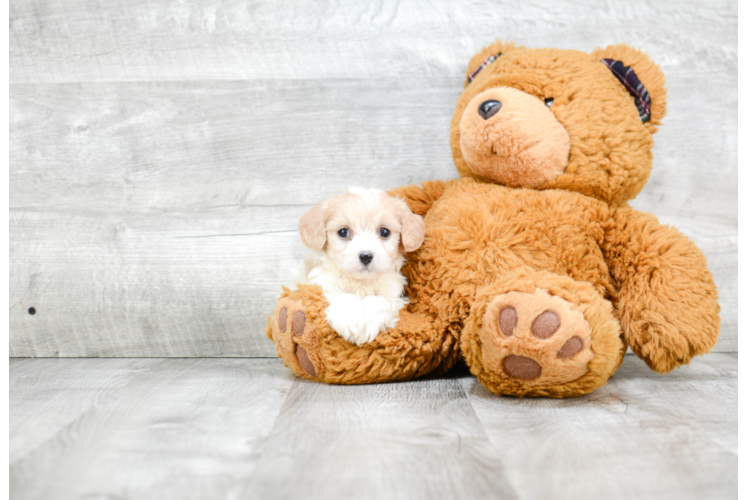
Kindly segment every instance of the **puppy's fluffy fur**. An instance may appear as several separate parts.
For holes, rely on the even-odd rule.
[[[403,252],[412,252],[422,245],[424,237],[424,223],[421,217],[412,213],[404,201],[390,196],[380,189],[351,188],[340,195],[322,201],[300,219],[299,228],[302,241],[312,251],[305,263],[305,282],[321,286],[330,305],[326,311],[328,323],[342,337],[359,345],[374,339],[379,332],[396,325],[399,311],[408,301],[403,294],[406,279],[400,272],[405,260]]]

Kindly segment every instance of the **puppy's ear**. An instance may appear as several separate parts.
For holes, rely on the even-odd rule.
[[[400,214],[402,228],[401,233],[401,241],[405,251],[410,252],[417,250],[423,244],[425,233],[425,225],[422,217],[413,213],[404,201],[401,201]]]
[[[307,247],[314,250],[321,250],[324,246],[326,242],[326,235],[325,224],[327,200],[323,200],[300,218],[299,225],[299,230],[302,242]]]

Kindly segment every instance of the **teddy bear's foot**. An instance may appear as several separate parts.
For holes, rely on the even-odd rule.
[[[510,292],[497,296],[487,307],[482,326],[478,333],[481,340],[483,363],[490,370],[521,381],[528,386],[542,386],[560,384],[577,380],[587,372],[587,365],[594,356],[591,346],[591,328],[581,312],[571,308],[571,304],[560,297],[550,295],[546,290],[537,289],[534,293]]]
[[[487,287],[478,293],[463,333],[462,349],[471,370],[488,389],[495,393],[508,395],[565,397],[585,394],[604,384],[621,362],[625,347],[621,334],[620,324],[613,311],[612,305],[589,283],[576,281],[569,277],[543,272],[522,270],[508,277],[505,282]]]
[[[321,289],[315,285],[300,285],[297,290],[284,289],[273,314],[268,320],[266,334],[275,343],[278,354],[289,368],[299,377],[335,384],[359,384],[385,382],[410,379],[430,373],[440,373],[452,366],[459,356],[457,341],[459,332],[447,325],[439,323],[429,314],[400,310],[398,325],[378,334],[375,339],[360,345],[347,341],[333,330],[327,322],[326,311],[329,305]]]
[[[286,297],[279,300],[269,326],[271,338],[275,343],[279,355],[297,376],[306,378],[319,379],[323,378],[325,367],[319,352],[320,342],[313,322],[307,320],[307,316],[301,301]]]

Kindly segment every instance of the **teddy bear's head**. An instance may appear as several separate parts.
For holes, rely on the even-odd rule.
[[[624,44],[596,50],[590,54],[574,50],[530,49],[499,41],[484,49],[472,58],[468,66],[465,90],[458,101],[451,126],[451,145],[456,166],[461,176],[514,187],[570,190],[594,197],[616,206],[635,197],[646,183],[651,167],[652,137],[665,113],[666,93],[662,71],[645,54]]]

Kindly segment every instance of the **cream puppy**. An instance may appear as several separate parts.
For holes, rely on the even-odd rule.
[[[321,286],[329,304],[326,313],[328,323],[342,338],[359,345],[374,339],[379,332],[396,325],[399,310],[408,302],[403,293],[406,280],[400,271],[405,261],[403,253],[415,251],[423,243],[425,226],[422,217],[413,214],[403,200],[388,196],[383,190],[354,187],[337,196],[323,200],[300,219],[299,230],[303,244],[312,251],[305,263],[305,282]]]

